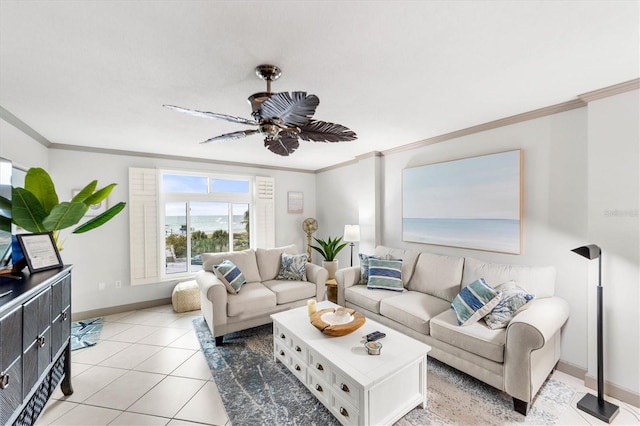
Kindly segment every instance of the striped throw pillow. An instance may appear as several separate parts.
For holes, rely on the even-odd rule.
[[[482,277],[461,290],[454,299],[451,305],[456,314],[458,325],[470,325],[486,315],[500,302],[500,293],[489,286]]]
[[[380,289],[398,291],[403,291],[402,270],[402,260],[400,259],[384,260],[386,259],[369,258],[369,275],[367,283],[367,289]]]
[[[366,284],[368,283],[369,271],[369,259],[374,258],[379,259],[378,257],[364,254],[363,253],[359,253],[360,264],[360,268],[361,272],[359,284]]]
[[[219,265],[215,265],[213,268],[217,276],[223,283],[230,294],[237,294],[242,286],[246,283],[245,277],[237,266],[229,260],[225,259]]]

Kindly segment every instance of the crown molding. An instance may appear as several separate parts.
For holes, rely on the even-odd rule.
[[[49,140],[36,131],[6,109],[0,106],[0,118],[12,125],[45,147],[49,148],[52,144]]]
[[[133,156],[148,158],[197,162],[209,164],[222,165],[237,167],[243,167],[303,173],[314,174],[313,170],[298,169],[247,163],[214,160],[197,157],[191,157],[163,154],[111,149],[63,144],[53,143],[48,148],[53,149],[94,153],[126,156],[128,157]]]
[[[574,100],[542,108],[500,119],[459,130],[430,138],[405,145],[387,150],[382,152],[384,156],[418,148],[477,133],[519,123],[587,106],[585,102],[579,99]]]
[[[631,80],[586,93],[580,95],[577,97],[587,103],[604,98],[617,95],[626,92],[640,89],[640,77],[635,79]]]

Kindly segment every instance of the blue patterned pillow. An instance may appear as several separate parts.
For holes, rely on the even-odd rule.
[[[369,259],[369,265],[367,287],[369,289],[380,289],[398,291],[403,291],[402,270],[402,260],[395,259],[389,260],[373,258],[373,257]]]
[[[292,255],[285,253],[281,253],[281,261],[280,270],[275,279],[286,280],[307,281],[306,276],[306,265],[308,257],[307,254]]]
[[[490,313],[484,317],[485,321],[490,329],[498,329],[506,327],[518,310],[522,308],[531,300],[535,298],[535,294],[530,294],[520,287],[513,281],[509,281],[494,288],[501,293],[500,300]]]
[[[457,318],[458,325],[468,325],[478,321],[481,318],[488,314],[500,301],[500,296],[499,292],[495,290],[487,284],[484,278],[480,278],[461,290],[452,302],[451,307],[455,310]]]
[[[369,275],[369,259],[379,259],[379,257],[368,255],[359,252],[360,266],[360,279],[359,284],[367,284]]]
[[[226,259],[218,265],[214,265],[213,269],[218,277],[223,283],[230,294],[237,294],[242,286],[246,283],[245,277],[237,266],[229,260]]]

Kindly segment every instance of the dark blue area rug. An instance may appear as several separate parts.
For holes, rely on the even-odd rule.
[[[103,317],[96,318],[82,321],[73,322],[71,326],[71,349],[75,350],[96,345],[99,339],[103,324]]]
[[[223,346],[216,347],[210,331],[202,318],[197,318],[192,322],[232,425],[340,425],[333,416],[294,375],[281,364],[273,361],[272,324],[225,335]],[[402,426],[435,425],[513,425],[520,424],[553,425],[568,406],[575,393],[573,388],[557,380],[549,379],[543,385],[526,418],[514,411],[510,396],[480,381],[454,369],[430,357],[428,361],[427,396],[427,409],[415,408],[395,424]]]

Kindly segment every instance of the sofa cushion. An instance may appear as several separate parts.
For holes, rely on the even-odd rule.
[[[459,325],[468,325],[476,322],[487,314],[500,302],[500,294],[487,284],[483,278],[481,278],[467,286],[461,289],[460,293],[456,296],[450,306],[455,310]]]
[[[385,259],[402,259],[403,262],[402,267],[402,278],[404,287],[406,288],[413,274],[416,262],[420,253],[419,251],[397,249],[384,246],[377,246],[374,252],[374,256]]]
[[[202,253],[203,269],[207,271],[213,271],[213,266],[222,263],[223,260],[227,259],[234,263],[240,270],[244,276],[247,282],[257,282],[261,281],[256,260],[256,254],[254,250],[250,249],[242,251],[234,252],[212,253]]]
[[[516,313],[520,310],[526,308],[526,304],[531,300],[535,298],[535,295],[528,293],[517,285],[514,281],[509,281],[498,286],[495,289],[500,292],[500,301],[489,314],[483,317],[488,327],[492,329],[505,328]]]
[[[459,293],[463,270],[464,258],[455,256],[450,256],[440,255],[423,252],[418,258],[414,273],[408,285],[408,290],[413,290],[434,296],[452,302],[456,295]]]
[[[304,254],[293,255],[286,253],[281,253],[280,269],[275,279],[281,280],[285,280],[306,281],[306,267],[308,256],[305,252]]]
[[[254,282],[243,285],[241,292],[235,295],[229,295],[227,299],[227,316],[232,317],[241,315],[245,317],[251,316],[252,312],[256,316],[271,312],[276,307],[277,301],[275,294],[260,282]]]
[[[380,301],[387,298],[398,296],[401,293],[382,290],[368,289],[366,285],[358,285],[360,284],[345,288],[345,301],[363,308],[371,312],[378,314],[380,313]]]
[[[230,294],[237,294],[246,282],[245,277],[237,266],[226,258],[218,265],[214,265],[213,268],[216,275],[225,286],[227,290]]]
[[[404,290],[402,278],[402,260],[387,260],[372,258],[369,261],[369,275],[367,283],[367,289],[373,289],[390,290],[402,292]]]
[[[312,283],[305,281],[277,280],[271,280],[263,282],[263,284],[276,295],[277,304],[283,304],[305,299],[313,298],[316,297],[316,285]]]
[[[413,291],[408,291],[396,297],[383,299],[380,303],[380,314],[414,330],[422,334],[429,335],[430,331],[429,323],[432,318],[449,309],[449,302],[436,297],[419,292]]]
[[[535,294],[537,298],[551,297],[554,295],[555,283],[555,268],[552,266],[531,266],[488,263],[472,258],[465,258],[462,281],[462,287],[466,286],[481,277],[485,279],[488,284],[494,287],[511,280],[515,281],[518,285],[528,292]]]
[[[281,255],[283,253],[294,254],[298,253],[297,246],[293,244],[291,245],[276,248],[266,249],[260,248],[256,249],[257,266],[259,270],[260,281],[275,280],[280,269]]]
[[[506,338],[506,329],[491,330],[481,321],[465,327],[458,326],[455,313],[451,308],[431,319],[430,324],[430,333],[432,337],[443,342],[499,363],[504,362],[504,349]]]

